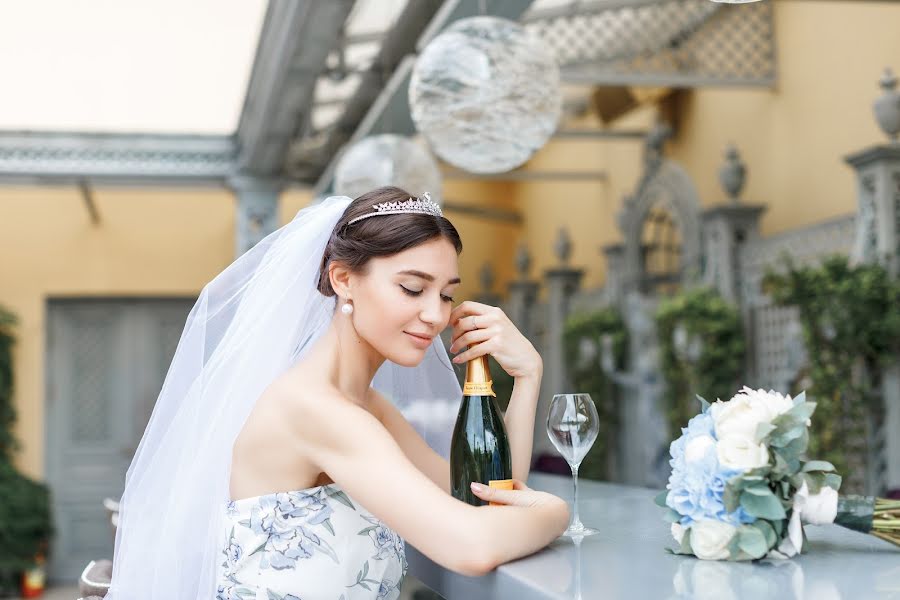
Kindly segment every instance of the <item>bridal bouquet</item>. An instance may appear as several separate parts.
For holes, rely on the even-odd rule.
[[[750,560],[764,558],[789,558],[801,552],[804,544],[803,524],[835,524],[874,535],[900,546],[900,502],[859,496],[838,497],[841,477],[828,462],[804,459],[809,437],[810,418],[815,410],[815,403],[806,401],[803,393],[793,399],[772,391],[753,390],[746,387],[729,401],[710,404],[701,398],[702,412],[693,418],[670,447],[672,471],[666,491],[657,497],[657,503],[666,508],[672,534],[679,546],[673,553],[694,555],[706,560]]]

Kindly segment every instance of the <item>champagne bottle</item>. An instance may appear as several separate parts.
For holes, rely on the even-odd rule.
[[[502,414],[496,403],[486,354],[468,361],[462,401],[452,436],[450,454],[451,492],[454,497],[475,506],[485,505],[484,501],[473,494],[470,485],[473,481],[501,489],[512,489],[512,473],[509,441]]]

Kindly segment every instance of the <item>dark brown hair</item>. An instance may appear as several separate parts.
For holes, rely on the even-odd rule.
[[[323,254],[319,275],[318,291],[327,297],[335,296],[335,292],[331,284],[328,271],[329,262],[339,261],[355,273],[365,273],[368,262],[373,258],[393,255],[436,238],[444,238],[452,243],[458,255],[462,250],[462,242],[453,224],[447,218],[426,214],[398,214],[369,217],[348,225],[349,220],[374,212],[373,205],[388,202],[402,202],[412,198],[410,194],[401,188],[388,186],[377,188],[360,196],[351,202],[337,223]]]

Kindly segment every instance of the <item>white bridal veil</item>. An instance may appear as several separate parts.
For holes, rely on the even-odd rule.
[[[292,221],[265,238],[206,285],[190,313],[147,427],[127,473],[116,535],[112,583],[106,600],[209,600],[215,597],[215,566],[224,559],[224,509],[228,500],[232,446],[257,398],[272,381],[296,361],[329,326],[337,299],[323,297],[316,288],[322,255],[335,226],[351,200],[345,197],[333,197],[298,212]],[[423,437],[440,455],[448,456],[451,430],[462,392],[441,339],[437,336],[421,364],[408,368],[386,361],[373,379],[373,386],[393,401]]]

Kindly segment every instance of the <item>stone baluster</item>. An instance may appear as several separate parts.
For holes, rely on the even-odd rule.
[[[543,350],[544,372],[542,383],[542,391],[538,404],[534,447],[536,454],[542,452],[555,452],[546,434],[545,425],[549,404],[553,394],[573,392],[568,379],[564,351],[563,334],[572,296],[579,288],[584,273],[583,269],[574,268],[568,265],[573,245],[567,231],[562,228],[553,247],[559,262],[559,266],[546,270],[544,274],[545,284],[548,290],[547,303],[547,324],[545,342]]]
[[[624,299],[625,293],[625,244],[619,243],[604,246],[601,250],[605,256],[606,262],[606,270],[604,286],[605,301],[612,306],[619,306]]]
[[[888,68],[880,82],[884,94],[873,103],[877,122],[889,139],[889,143],[874,145],[846,157],[845,161],[854,168],[857,174],[858,211],[857,216],[857,238],[852,257],[859,262],[880,262],[894,278],[900,276],[900,143],[897,139],[900,128],[900,93],[896,92],[897,79]],[[880,384],[883,402],[881,415],[875,413],[870,421],[870,453],[867,478],[867,493],[882,493],[886,490],[900,490],[900,415],[900,359],[896,359],[881,371]]]
[[[489,262],[485,262],[482,267],[479,273],[479,278],[481,289],[479,293],[476,297],[476,301],[492,306],[499,306],[501,303],[501,297],[493,291],[495,279],[493,268]]]
[[[721,169],[719,175],[720,182],[728,197],[728,202],[705,210],[702,214],[704,245],[703,249],[705,264],[703,278],[705,284],[717,289],[723,297],[735,303],[741,302],[741,273],[738,261],[740,248],[743,243],[759,236],[759,220],[766,208],[762,205],[743,204],[740,200],[740,194],[745,182],[747,171],[735,146],[730,146],[726,153],[726,163]]]
[[[508,293],[507,314],[511,320],[519,329],[522,333],[534,343],[534,333],[532,321],[533,315],[532,311],[536,301],[540,283],[529,278],[529,273],[531,266],[531,257],[525,244],[519,246],[516,256],[516,262],[517,278],[508,284]]]

